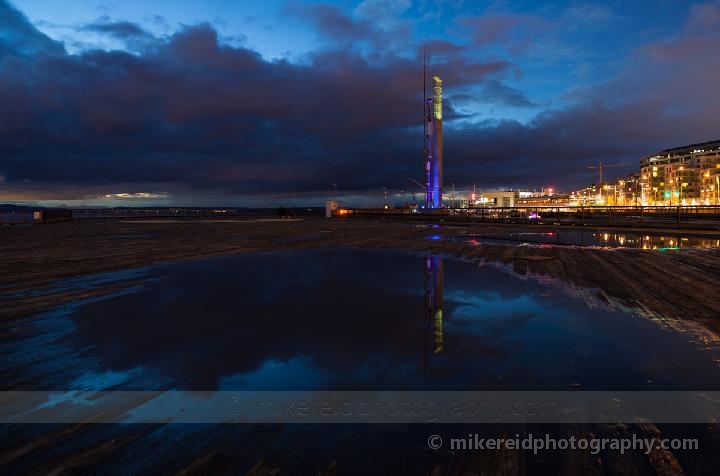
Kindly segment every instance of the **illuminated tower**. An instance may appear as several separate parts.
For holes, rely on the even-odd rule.
[[[440,208],[442,205],[442,155],[443,151],[442,128],[442,80],[437,76],[433,76],[433,98],[425,97],[425,144],[426,194],[426,204],[427,208]]]

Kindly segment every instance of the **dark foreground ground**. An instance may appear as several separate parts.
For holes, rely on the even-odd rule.
[[[720,282],[720,250],[694,249],[659,251],[551,246],[519,246],[515,243],[473,245],[455,235],[493,232],[492,226],[440,226],[377,220],[306,219],[302,220],[188,221],[88,221],[24,227],[0,227],[0,340],[11,340],[14,320],[85,297],[115,290],[106,288],[52,288],[53,280],[168,261],[274,250],[321,247],[349,247],[437,252],[469,260],[483,260],[508,265],[517,273],[544,279],[558,279],[574,287],[591,304],[634,307],[714,352],[720,348],[720,301],[716,296]],[[152,473],[201,474],[345,474],[354,463],[368,471],[390,474],[515,474],[525,472],[544,474],[712,474],[720,459],[720,434],[716,425],[695,425],[687,428],[670,425],[659,428],[653,424],[523,428],[519,430],[558,435],[637,436],[699,436],[705,442],[699,453],[684,454],[658,450],[648,455],[566,453],[543,456],[528,455],[520,451],[473,452],[427,451],[416,435],[431,432],[394,428],[354,428],[269,425],[215,427],[151,425],[108,426],[85,424],[53,427],[11,426],[1,429],[5,437],[0,445],[0,472],[44,474],[120,474],[124,471]],[[453,435],[479,431],[490,435],[513,434],[518,428],[468,427],[445,429]],[[353,446],[376,447],[371,461],[352,458]],[[104,462],[125,455],[123,468],[104,468]],[[158,452],[152,445],[169,439],[176,442]],[[283,451],[268,449],[281,439]],[[3,391],[16,388],[3,383]]]
[[[56,279],[141,266],[167,261],[275,250],[322,247],[345,247],[440,252],[471,260],[485,260],[508,264],[519,274],[535,274],[563,280],[580,288],[595,290],[600,299],[615,301],[620,304],[642,308],[661,317],[696,322],[715,334],[720,332],[720,300],[715,298],[720,282],[720,249],[686,249],[659,252],[637,249],[601,249],[589,247],[549,246],[519,246],[515,243],[471,246],[463,240],[449,239],[455,235],[507,231],[508,227],[476,226],[433,227],[416,223],[376,220],[305,219],[301,220],[249,220],[185,221],[159,220],[70,222],[48,225],[0,228],[0,318],[8,319],[53,307],[97,290],[67,290],[34,298],[12,299],[13,292],[37,290],[49,285]]]

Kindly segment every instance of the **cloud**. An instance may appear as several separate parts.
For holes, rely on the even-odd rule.
[[[167,194],[163,193],[141,192],[124,192],[120,193],[116,193],[106,194],[99,198],[112,199],[143,199],[141,200],[166,198]]]
[[[0,171],[17,192],[28,189],[19,185],[28,182],[80,194],[77,185],[113,187],[116,183],[174,183],[191,190],[222,190],[237,194],[250,194],[271,190],[275,192],[325,190],[334,182],[346,189],[364,189],[386,180],[382,167],[404,169],[408,150],[414,150],[417,138],[405,130],[420,128],[417,112],[421,100],[421,64],[411,60],[391,56],[381,65],[372,64],[361,56],[334,50],[317,52],[304,64],[265,61],[254,51],[220,44],[217,33],[210,25],[195,25],[158,42],[154,48],[137,55],[119,51],[89,51],[81,54],[33,58],[32,65],[14,50],[0,57],[0,98],[7,107],[0,110]],[[457,60],[440,66],[457,70],[447,76],[454,82],[474,81],[506,67],[500,63],[473,63]],[[115,35],[128,36],[141,32],[125,24],[109,23],[92,27]],[[378,173],[366,174],[368,163],[375,162]],[[450,103],[445,107],[448,119],[456,115]]]
[[[364,0],[354,9],[354,15],[359,18],[363,18],[375,22],[385,29],[395,27],[402,22],[401,16],[411,7],[412,2],[409,0]]]
[[[136,23],[125,21],[112,21],[107,17],[102,17],[95,22],[79,27],[78,30],[82,32],[92,32],[107,36],[121,42],[129,51],[142,52],[158,44],[159,40],[153,35]]]
[[[62,45],[36,30],[30,23],[24,15],[4,1],[0,1],[0,57],[10,54],[25,58],[32,57],[39,54],[50,55],[60,55],[64,53],[64,49]]]
[[[365,57],[381,61],[390,56],[401,55],[407,52],[412,46],[411,38],[412,34],[411,23],[399,14],[406,9],[404,1],[378,2],[372,1],[361,3],[355,10],[355,15],[345,13],[341,8],[333,5],[309,3],[295,1],[285,7],[284,12],[287,16],[301,20],[303,24],[312,26],[321,39],[322,49],[336,49],[362,52]]]
[[[614,18],[614,16],[611,9],[605,5],[595,4],[581,4],[570,7],[565,14],[565,20],[572,25],[583,24],[581,25],[604,23]]]
[[[514,107],[537,107],[537,104],[531,101],[519,90],[508,86],[497,80],[488,80],[483,86],[477,98],[486,103],[490,103],[503,104]]]
[[[294,13],[312,21],[320,35],[332,39],[298,63],[265,60],[253,49],[225,44],[209,24],[191,25],[166,37],[153,39],[152,48],[127,51],[90,51],[73,55],[31,26],[25,17],[0,0],[3,26],[0,37],[0,174],[4,179],[2,197],[77,199],[141,190],[200,201],[219,196],[226,204],[267,194],[270,203],[295,197],[321,202],[323,195],[335,187],[352,197],[387,188],[408,188],[408,179],[422,174],[422,132],[420,110],[422,99],[422,65],[417,44],[401,53],[378,47],[389,32],[360,16],[352,17],[335,8],[319,4]],[[628,54],[620,74],[603,84],[578,89],[569,107],[546,110],[525,125],[516,121],[478,120],[491,116],[458,109],[462,101],[475,101],[480,112],[497,107],[531,108],[538,106],[524,91],[509,87],[505,81],[518,67],[504,59],[477,52],[478,45],[506,42],[508,30],[545,28],[534,16],[491,16],[480,22],[487,30],[475,32],[475,43],[440,40],[428,42],[429,74],[440,74],[446,87],[445,176],[448,183],[481,182],[490,186],[581,185],[595,180],[586,166],[594,161],[631,162],[656,149],[715,138],[720,102],[716,92],[720,58],[714,54],[718,43],[717,4],[702,4],[689,9],[688,23],[662,40],[653,41]],[[106,21],[91,27],[115,38],[146,37],[138,25]],[[366,48],[344,47],[356,41],[364,42]]]
[[[372,39],[379,30],[369,21],[365,19],[355,20],[344,14],[340,8],[331,5],[323,4],[305,4],[296,2],[290,4],[286,7],[285,12],[290,15],[295,16],[312,24],[318,33],[331,39],[338,41],[356,41]]]
[[[528,13],[491,12],[472,17],[461,17],[456,21],[460,26],[469,30],[471,39],[475,45],[480,46],[499,45],[506,49],[518,52],[527,48],[531,45],[536,35],[549,29],[552,24],[549,20],[539,15]]]
[[[145,30],[135,23],[124,21],[118,21],[116,22],[97,22],[86,25],[80,29],[87,31],[93,31],[101,33],[105,33],[121,39],[151,36]]]
[[[464,47],[455,43],[443,40],[430,40],[423,43],[423,48],[417,53],[419,58],[423,52],[430,58],[437,57],[443,58],[444,57],[455,57],[459,55],[464,51]]]

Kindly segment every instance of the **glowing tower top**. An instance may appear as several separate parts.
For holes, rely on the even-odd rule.
[[[433,76],[433,114],[434,118],[441,121],[442,119],[442,80],[437,76]]]

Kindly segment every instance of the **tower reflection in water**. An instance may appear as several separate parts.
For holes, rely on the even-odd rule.
[[[425,320],[427,332],[432,334],[434,347],[433,353],[440,353],[443,349],[443,260],[442,256],[432,255],[425,258]]]

